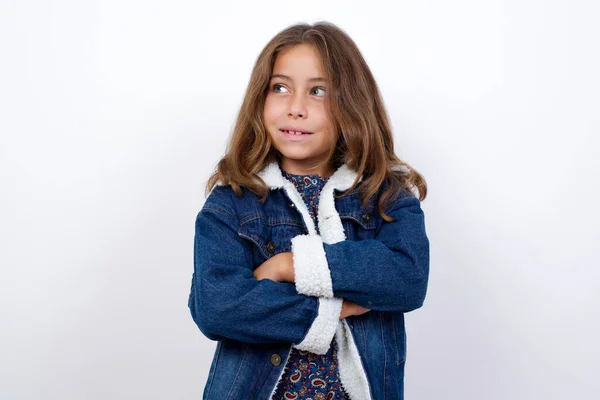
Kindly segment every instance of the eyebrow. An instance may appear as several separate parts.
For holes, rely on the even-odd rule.
[[[271,74],[271,79],[275,78],[279,78],[291,81],[293,80],[288,76],[281,74],[273,74],[272,76]],[[311,82],[326,82],[326,79],[321,77],[316,77],[314,78],[310,78],[306,81]]]

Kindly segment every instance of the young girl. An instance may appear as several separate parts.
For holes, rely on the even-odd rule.
[[[404,314],[421,306],[426,295],[429,267],[429,244],[420,203],[427,196],[424,178],[395,155],[391,128],[376,82],[355,43],[334,24],[323,23],[292,25],[275,36],[265,47],[257,59],[227,151],[207,183],[208,196],[196,219],[194,266],[189,305],[193,319],[205,336],[218,342],[204,390],[204,399],[278,399],[353,400],[402,399],[406,343]]]

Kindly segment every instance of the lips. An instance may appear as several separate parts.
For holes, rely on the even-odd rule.
[[[303,131],[303,130],[296,128],[280,128],[280,131],[286,133],[294,135],[309,135],[313,133],[311,132]]]

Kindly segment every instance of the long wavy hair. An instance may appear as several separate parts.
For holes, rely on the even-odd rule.
[[[362,177],[362,182],[355,181],[351,188],[338,196],[344,197],[358,186],[363,208],[385,181],[386,187],[379,197],[378,208],[380,214],[386,222],[394,220],[383,212],[404,188],[410,191],[417,190],[419,200],[425,200],[427,187],[424,177],[409,165],[395,155],[393,137],[389,119],[379,90],[371,71],[354,41],[342,29],[331,23],[322,21],[312,25],[305,23],[289,26],[271,39],[258,56],[232,133],[226,151],[207,181],[206,196],[219,181],[232,187],[238,197],[242,194],[241,185],[260,197],[260,201],[265,202],[269,188],[257,174],[272,161],[281,161],[281,154],[273,145],[263,121],[264,105],[275,60],[280,52],[295,45],[308,44],[314,46],[320,58],[328,81],[325,103],[326,112],[338,134],[336,145],[332,146],[327,159],[336,168],[345,163]]]

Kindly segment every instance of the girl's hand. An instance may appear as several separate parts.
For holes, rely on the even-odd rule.
[[[286,282],[295,283],[293,263],[292,252],[284,252],[276,255],[267,260],[257,268],[254,271],[254,276],[257,280],[268,279],[278,282]]]
[[[349,316],[360,315],[372,310],[363,307],[344,298],[343,301],[341,314],[339,319],[341,320]]]

